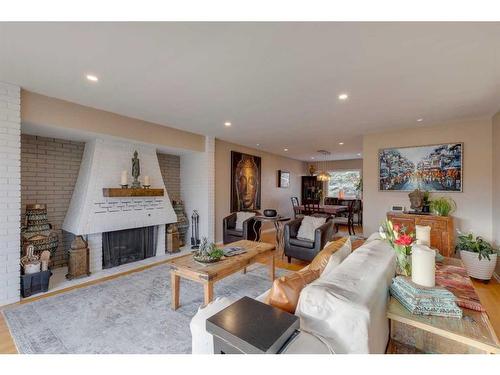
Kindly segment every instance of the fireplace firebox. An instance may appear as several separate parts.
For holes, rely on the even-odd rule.
[[[158,231],[158,226],[150,226],[146,227],[136,228],[102,233],[102,264],[104,269],[109,268],[155,256],[156,254]]]

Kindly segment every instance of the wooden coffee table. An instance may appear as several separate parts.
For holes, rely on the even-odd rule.
[[[275,246],[267,243],[243,240],[232,243],[226,246],[243,247],[248,251],[243,254],[224,258],[218,262],[206,265],[200,264],[194,260],[192,254],[189,254],[172,260],[170,264],[171,268],[172,309],[175,310],[179,307],[180,297],[180,278],[182,277],[202,284],[204,289],[204,304],[206,305],[213,300],[213,289],[214,283],[222,279],[239,271],[244,270],[250,265],[256,262],[263,262],[269,265],[271,284],[275,278],[275,269],[274,254]]]

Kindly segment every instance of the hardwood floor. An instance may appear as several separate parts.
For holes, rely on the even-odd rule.
[[[474,286],[481,300],[487,311],[496,334],[500,337],[500,283],[493,279],[487,284],[477,281],[473,281]],[[17,350],[6,323],[2,314],[0,314],[0,354],[16,354]],[[295,271],[299,270],[309,263],[294,259],[290,265],[282,253],[276,253],[275,257],[276,267]],[[128,271],[103,280],[97,280],[81,286],[87,286],[91,284],[95,284],[106,281],[108,279],[119,277],[134,272],[138,272],[153,266],[151,265],[138,270]],[[274,243],[274,233],[263,233],[263,239],[265,242]],[[76,288],[72,287],[67,290],[60,291],[50,294],[50,293],[36,298],[36,299],[45,298],[52,295],[69,291]],[[360,246],[364,241],[358,240],[353,244],[353,248]],[[25,301],[24,303],[29,303],[32,301]]]
[[[8,327],[3,316],[3,315],[0,314],[0,354],[17,354],[18,352],[11,335],[9,331]]]

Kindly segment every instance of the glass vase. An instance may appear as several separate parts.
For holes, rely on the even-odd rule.
[[[396,249],[397,261],[397,267],[396,274],[411,277],[411,246],[396,246],[395,251]]]

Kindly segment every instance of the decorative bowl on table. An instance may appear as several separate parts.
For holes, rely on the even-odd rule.
[[[201,242],[199,248],[193,254],[193,259],[198,262],[203,263],[214,263],[220,261],[224,254],[223,250],[218,248],[213,242],[209,244],[206,237],[204,237]]]
[[[265,209],[263,212],[264,216],[269,217],[276,217],[277,215],[277,211],[274,209]]]

